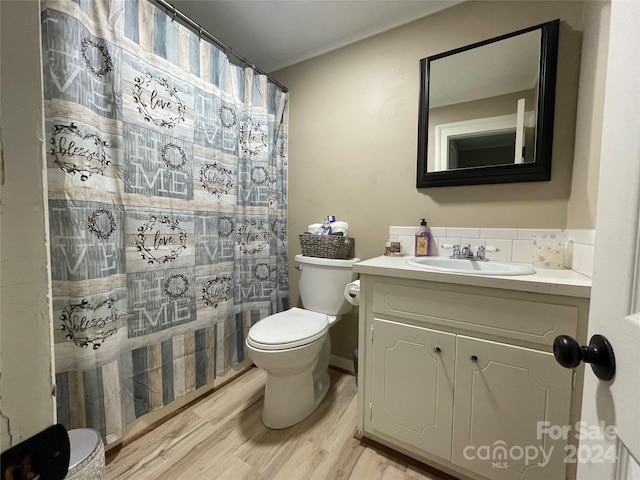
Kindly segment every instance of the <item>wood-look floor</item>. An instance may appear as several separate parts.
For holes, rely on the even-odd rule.
[[[284,430],[269,430],[261,422],[264,381],[264,372],[256,367],[107,458],[107,478],[111,480],[121,479],[152,480],[176,479],[285,480],[329,479],[376,480],[435,480],[440,479],[381,451],[365,445],[354,438],[356,419],[356,390],[355,377],[329,369],[332,385],[327,397],[316,411],[301,423]]]

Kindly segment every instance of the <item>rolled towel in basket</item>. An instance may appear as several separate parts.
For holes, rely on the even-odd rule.
[[[309,233],[316,234],[318,230],[322,228],[324,224],[320,223],[315,223],[310,225],[309,224],[307,231]]]
[[[343,221],[336,221],[331,224],[333,234],[334,233],[342,233],[346,238],[348,235],[348,223]]]
[[[338,221],[330,223],[331,229],[331,233],[342,233],[346,238],[348,235],[348,223],[343,221]],[[315,234],[323,227],[323,223],[315,223],[308,226],[307,232]]]

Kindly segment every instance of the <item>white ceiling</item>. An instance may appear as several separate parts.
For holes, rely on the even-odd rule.
[[[257,0],[173,0],[172,4],[179,10],[257,67],[268,73],[297,63],[447,8],[465,0],[291,0],[287,1]]]

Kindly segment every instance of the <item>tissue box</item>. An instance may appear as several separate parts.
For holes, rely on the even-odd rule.
[[[537,268],[560,269],[564,268],[564,236],[560,234],[549,234],[551,235],[534,236],[533,242],[532,261],[533,266]]]
[[[306,256],[335,259],[343,259],[350,258],[350,254],[354,244],[355,239],[351,237],[335,236],[324,236],[308,234],[299,234],[302,254]]]

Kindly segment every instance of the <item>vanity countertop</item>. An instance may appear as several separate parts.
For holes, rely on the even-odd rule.
[[[479,275],[463,273],[435,272],[413,266],[407,263],[411,256],[394,257],[390,256],[381,256],[361,261],[352,266],[355,273],[438,282],[530,292],[584,298],[589,298],[591,289],[591,278],[571,270],[536,269],[536,274],[503,276],[491,275]]]

